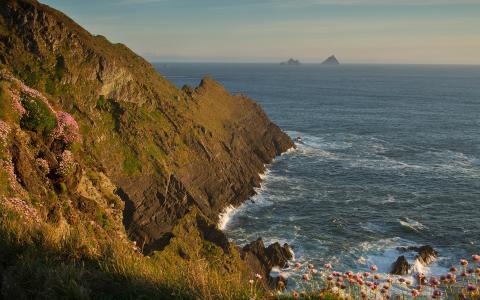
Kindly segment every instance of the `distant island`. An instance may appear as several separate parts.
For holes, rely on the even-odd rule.
[[[279,64],[284,65],[301,65],[300,61],[292,58],[291,58],[287,61],[282,62]]]
[[[326,59],[326,60],[322,62],[322,65],[338,65],[340,64],[336,57],[334,56],[336,55],[331,55],[331,56]]]

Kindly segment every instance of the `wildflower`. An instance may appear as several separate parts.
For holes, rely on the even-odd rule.
[[[387,280],[388,283],[392,284],[394,280],[392,277],[388,277]]]
[[[301,263],[297,262],[296,264],[295,262],[295,269],[297,269],[301,268]]]
[[[318,270],[316,269],[311,269],[311,273],[313,274],[317,274],[318,272]]]
[[[261,275],[257,273],[256,276],[255,274],[256,279],[261,280],[262,278],[262,276]]]
[[[332,281],[333,280],[333,276],[332,275],[328,275],[327,277],[327,281]]]
[[[344,276],[345,274],[345,277],[351,277],[353,273],[350,271],[346,271],[348,272],[345,272]]]
[[[301,293],[301,297],[304,298],[306,298],[307,295],[305,291],[302,291]]]
[[[414,289],[411,290],[411,294],[413,297],[417,297],[421,294],[420,293],[418,290]]]
[[[75,160],[72,153],[68,150],[66,150],[61,154],[59,167],[57,173],[61,176],[66,177],[71,174],[74,170],[76,166]]]
[[[370,276],[370,273],[368,272],[364,272],[363,275],[366,279],[367,278]]]
[[[440,298],[442,296],[442,292],[439,290],[434,290],[432,294],[432,298],[437,299],[435,298]]]
[[[249,281],[250,284],[253,284],[254,282],[253,278],[252,280],[251,278]]]
[[[468,265],[468,261],[464,259],[462,259],[461,258],[460,263],[463,267],[466,267]]]
[[[1,120],[0,121],[0,145],[5,145],[9,134],[11,130],[10,126],[5,122]]]
[[[473,292],[477,290],[477,287],[476,286],[472,284],[468,284],[467,286],[467,290],[470,292]]]
[[[357,279],[357,283],[361,286],[365,285],[364,284],[364,281],[361,279]]]
[[[310,275],[308,274],[304,274],[302,277],[303,280],[305,281],[309,281],[310,279]]]
[[[440,285],[440,281],[436,278],[435,277],[431,277],[430,281],[429,282],[430,286],[435,287],[439,286]]]
[[[314,265],[310,263],[307,265],[308,269],[314,269]]]
[[[378,267],[376,265],[372,265],[370,268],[371,271],[374,272],[378,270]]]
[[[44,174],[48,174],[50,169],[49,170],[49,165],[47,161],[46,160],[41,158],[37,158],[36,161],[36,163],[39,168]]]
[[[405,281],[406,280],[402,277],[401,276],[398,280],[400,283],[404,283]]]
[[[297,293],[295,290],[292,290],[292,295],[294,299],[298,299],[299,297],[298,291]]]
[[[473,274],[475,272],[473,268],[469,268],[468,270],[467,268],[467,274]]]
[[[374,279],[378,280],[381,279],[381,275],[379,274],[375,274],[374,277]]]
[[[54,138],[62,140],[67,144],[71,143],[75,141],[79,138],[79,127],[75,119],[69,114],[65,112],[61,111],[56,113],[57,121],[57,126],[52,134]]]
[[[450,272],[455,273],[458,271],[456,267],[454,266],[453,265],[450,269]]]
[[[332,265],[330,263],[326,263],[324,266],[325,269],[332,269]]]
[[[480,263],[480,255],[472,255],[473,262],[474,261],[478,263]]]

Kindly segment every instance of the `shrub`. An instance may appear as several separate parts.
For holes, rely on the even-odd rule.
[[[27,98],[22,99],[22,105],[26,111],[21,120],[21,127],[28,130],[34,131],[38,133],[49,134],[56,126],[57,122],[56,117],[48,105],[44,101],[29,97],[25,97]]]

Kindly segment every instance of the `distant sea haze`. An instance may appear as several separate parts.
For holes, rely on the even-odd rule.
[[[391,264],[400,254],[396,247],[431,245],[439,252],[439,259],[423,272],[440,273],[463,257],[467,257],[480,251],[480,129],[480,66],[348,65],[329,67],[307,64],[289,67],[271,64],[158,64],[157,69],[177,85],[197,85],[203,75],[209,74],[233,92],[245,94],[259,102],[273,120],[293,138],[301,137],[296,149],[278,158],[269,167],[262,186],[253,200],[232,212],[224,227],[229,237],[241,245],[261,237],[268,243],[276,241],[289,243],[295,251],[295,258],[301,262],[309,261],[315,264],[333,263],[338,270],[364,271],[370,263],[378,265],[381,272],[388,272]]]

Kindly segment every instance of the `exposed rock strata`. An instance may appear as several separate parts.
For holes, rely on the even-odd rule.
[[[84,155],[117,186],[117,194],[125,201],[124,222],[131,237],[147,251],[161,249],[168,241],[169,231],[193,208],[197,209],[213,223],[217,221],[219,212],[228,205],[238,205],[252,195],[260,182],[259,174],[273,158],[293,146],[292,141],[270,120],[256,103],[246,97],[229,94],[220,84],[206,77],[196,89],[179,90],[157,73],[150,64],[121,44],[112,44],[103,36],[93,36],[60,12],[32,0],[7,0],[0,3],[0,62],[26,83],[48,94],[58,107],[73,114],[82,127]],[[218,233],[213,236],[207,234],[205,238],[222,239]]]

